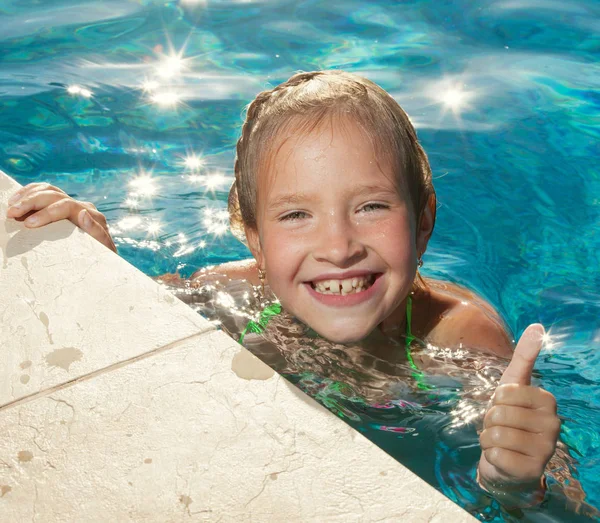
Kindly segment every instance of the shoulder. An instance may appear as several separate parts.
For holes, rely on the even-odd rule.
[[[438,319],[426,336],[426,341],[439,345],[455,348],[462,347],[474,349],[508,358],[512,357],[514,346],[510,332],[501,317],[491,305],[480,297],[468,290],[453,284],[445,283],[441,285],[431,285],[432,301],[440,303],[443,310]]]
[[[259,285],[258,272],[254,258],[240,261],[230,262],[200,269],[193,273],[190,278],[192,285],[197,284],[201,284],[210,279],[220,276],[224,276],[232,280],[246,280],[255,285]]]

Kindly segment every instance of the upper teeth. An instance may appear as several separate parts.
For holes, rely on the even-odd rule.
[[[372,283],[374,279],[373,275],[362,277],[357,277],[340,280],[333,279],[331,280],[323,280],[313,283],[314,287],[318,292],[326,294],[339,294],[344,295],[355,292],[359,292],[368,287]]]

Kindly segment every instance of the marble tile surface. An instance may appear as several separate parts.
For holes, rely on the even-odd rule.
[[[34,516],[44,521],[239,521],[443,521],[469,521],[470,517],[404,467],[271,370],[221,332],[208,333],[153,356],[113,370],[26,403],[0,412],[0,488],[6,493],[0,499],[0,509],[10,521],[32,521]]]
[[[0,341],[0,407],[114,364],[119,363],[214,327],[159,285],[66,220],[37,229],[27,229],[22,223],[6,218],[7,200],[20,186],[0,171]]]

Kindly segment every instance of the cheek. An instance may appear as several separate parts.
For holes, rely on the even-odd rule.
[[[262,239],[262,245],[266,268],[268,273],[271,277],[271,286],[280,282],[289,281],[296,273],[303,258],[304,247],[302,241],[285,231],[270,229],[272,230],[265,230]]]
[[[387,261],[394,264],[405,264],[411,261],[416,254],[415,235],[412,229],[410,221],[407,217],[396,217],[396,218],[380,222],[367,235],[369,243],[375,247],[378,252],[387,258]]]

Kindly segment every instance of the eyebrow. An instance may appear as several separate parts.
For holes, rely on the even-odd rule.
[[[268,206],[269,211],[277,210],[281,207],[292,204],[292,205],[296,205],[311,198],[312,193],[296,192],[298,193],[291,193],[283,194],[274,199]],[[398,191],[396,189],[392,189],[379,185],[360,185],[350,192],[349,197],[353,197],[370,194],[375,194],[398,195]]]
[[[271,202],[270,202],[268,206],[268,210],[275,210],[281,207],[292,204],[297,204],[310,198],[310,196],[305,193],[291,193],[285,194],[279,196]]]

